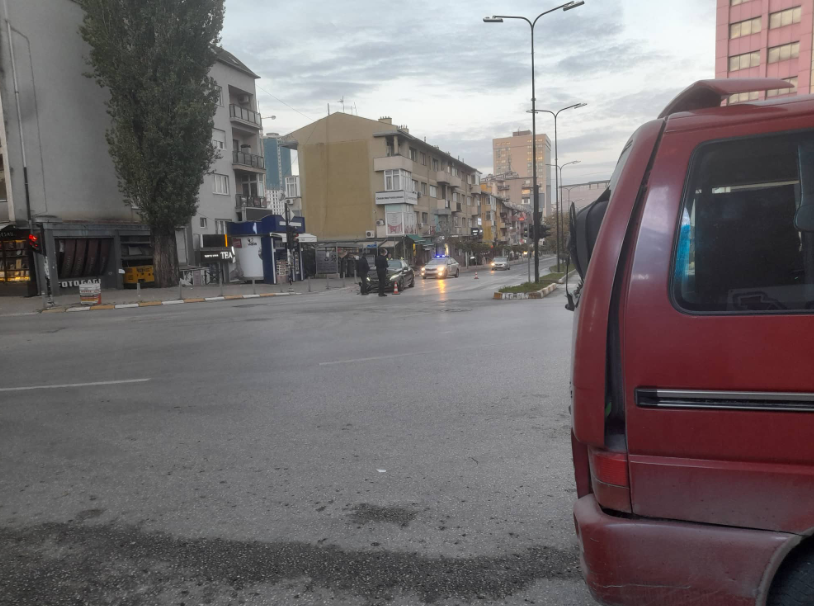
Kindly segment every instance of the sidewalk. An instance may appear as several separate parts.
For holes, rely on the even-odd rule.
[[[169,301],[204,302],[208,299],[216,299],[222,296],[226,299],[237,299],[256,294],[260,296],[285,295],[290,292],[287,284],[277,285],[256,284],[255,288],[250,284],[229,284],[222,287],[214,285],[177,288],[142,288],[139,295],[136,289],[112,290],[102,290],[102,306],[95,306],[107,309],[117,305],[160,304]],[[1,297],[0,302],[0,317],[42,312],[42,297]],[[310,279],[310,291],[308,281],[293,283],[292,292],[296,294],[313,294],[327,291],[326,284],[333,290],[342,288],[342,278],[323,279]],[[61,310],[81,306],[78,293],[54,297],[55,308]],[[353,278],[345,278],[345,287],[354,286]]]

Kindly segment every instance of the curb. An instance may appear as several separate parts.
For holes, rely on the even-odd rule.
[[[230,295],[218,297],[181,299],[177,300],[157,301],[144,301],[136,303],[118,304],[105,304],[90,306],[79,306],[56,308],[41,310],[41,313],[57,313],[95,311],[126,309],[199,303],[203,303],[272,297],[299,295],[300,293],[269,293],[242,295]]]
[[[534,299],[543,299],[549,295],[558,288],[556,283],[550,285],[539,291],[527,293],[506,293],[494,292],[494,299],[499,300],[511,300]]]

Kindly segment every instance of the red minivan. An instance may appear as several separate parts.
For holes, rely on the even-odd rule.
[[[606,605],[655,606],[791,606],[814,605],[814,96],[787,97],[721,106],[730,96],[757,91],[787,92],[788,83],[779,79],[705,80],[686,89],[658,118],[638,128],[623,150],[608,190],[593,204],[571,215],[571,256],[583,280],[568,301],[575,314],[572,368],[572,443],[578,495],[574,510],[584,576],[596,600]]]

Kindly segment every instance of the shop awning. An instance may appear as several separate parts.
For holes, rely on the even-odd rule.
[[[419,245],[426,244],[426,241],[419,235],[409,234],[408,233],[407,238],[413,241],[414,243]]]

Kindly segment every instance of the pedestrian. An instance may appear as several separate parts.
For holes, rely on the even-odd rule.
[[[368,274],[370,267],[366,256],[362,253],[357,262],[357,273],[361,280],[360,285],[361,289],[359,294],[364,295],[368,295],[368,286],[367,282],[368,278]]]
[[[386,257],[387,253],[386,249],[380,249],[380,255],[376,256],[375,263],[378,281],[379,297],[383,297],[387,296],[384,291],[387,280],[387,273],[388,265]]]

